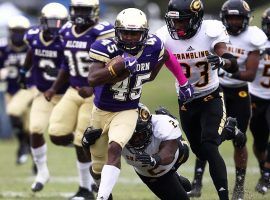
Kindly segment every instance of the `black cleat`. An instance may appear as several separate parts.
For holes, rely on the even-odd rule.
[[[43,184],[39,182],[35,182],[31,187],[31,190],[34,192],[38,192],[42,190],[44,186]]]
[[[200,197],[201,195],[202,183],[195,180],[192,182],[192,187],[191,191],[187,193],[189,197]]]
[[[113,197],[111,193],[108,199],[109,200],[113,200]]]
[[[30,153],[28,145],[24,144],[21,144],[18,149],[17,152],[16,164],[20,165],[26,163],[26,162],[28,158],[28,154]]]
[[[192,189],[192,187],[190,181],[186,178],[178,174],[178,176],[179,180],[186,192],[190,192]]]
[[[98,193],[98,188],[96,184],[92,184],[91,187],[93,192]]]
[[[255,191],[256,191],[262,194],[265,194],[270,187],[270,180],[266,179],[262,177],[258,180],[257,186],[256,184]]]
[[[243,200],[244,198],[244,186],[242,185],[235,185],[232,196],[232,200]]]
[[[80,186],[77,192],[74,196],[70,197],[69,200],[95,200],[95,196],[94,196],[93,192],[92,192],[85,188],[81,187]]]

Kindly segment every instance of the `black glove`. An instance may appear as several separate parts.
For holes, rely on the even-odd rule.
[[[209,64],[210,63],[213,67],[212,70],[219,69],[217,68],[222,68],[224,67],[226,63],[225,64],[225,59],[216,55],[211,54],[207,56],[207,60]]]
[[[165,107],[159,106],[159,108],[155,110],[155,113],[159,115],[159,114],[163,115],[167,115],[171,117],[172,117],[172,118],[177,120],[177,118],[170,113]]]
[[[19,83],[20,88],[25,89],[27,88],[26,83],[26,75],[27,71],[24,69],[20,69],[19,71],[19,75],[17,81],[18,85]]]
[[[184,85],[183,86],[179,86],[179,94],[178,99],[183,102],[187,101],[188,100],[192,100],[193,98],[194,90],[192,85],[188,82]]]
[[[59,70],[57,68],[53,68],[48,66],[45,67],[45,71],[49,76],[53,77],[57,77],[58,73]]]
[[[82,139],[82,144],[83,148],[88,149],[89,149],[90,145],[91,145],[95,144],[96,140],[100,137],[102,133],[102,129],[95,129],[92,127],[88,127],[85,131],[83,136]]]
[[[144,165],[146,166],[155,167],[157,164],[158,166],[161,160],[160,156],[156,154],[151,156],[150,155],[146,153],[141,153],[143,154],[136,154],[135,157],[136,160],[141,162],[143,166]]]

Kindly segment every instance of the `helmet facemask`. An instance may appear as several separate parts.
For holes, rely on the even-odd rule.
[[[195,12],[190,14],[180,15],[179,12],[175,11],[170,11],[166,13],[165,18],[166,23],[170,34],[173,39],[177,40],[184,39],[188,39],[194,36],[200,27],[202,20],[202,14],[198,13],[200,12],[195,13]]]
[[[134,131],[133,135],[129,141],[128,142],[126,146],[129,151],[133,153],[140,153],[144,152],[147,147],[151,142],[152,134],[153,136],[152,126],[151,115],[149,110],[146,106],[141,103],[139,103],[138,114],[139,114],[135,130]]]
[[[141,50],[142,50],[145,45],[146,41],[148,37],[148,29],[128,29],[119,27],[115,27],[115,38],[117,45],[117,47],[123,51],[133,55],[135,55]]]
[[[62,26],[67,22],[67,19],[63,19],[51,18],[41,17],[40,21],[42,29],[44,32],[44,33],[53,38],[57,37],[59,35],[59,31]]]
[[[27,29],[21,28],[17,27],[19,28],[15,28],[9,29],[9,36],[10,40],[14,46],[20,47],[21,46],[25,45],[24,40],[24,34],[26,33]]]
[[[243,15],[227,15],[229,14],[223,16],[222,21],[228,32],[231,35],[237,36],[238,35],[244,31],[245,31],[249,23],[249,18]],[[235,21],[239,21],[237,22],[235,24]]]
[[[221,9],[220,16],[221,20],[226,28],[228,33],[231,35],[237,36],[238,35],[246,30],[249,24],[250,19],[251,15],[251,11],[249,5],[243,0],[227,0],[223,5]]]
[[[115,27],[115,39],[117,47],[121,50],[130,54],[135,55],[144,48],[145,45],[148,38],[148,30],[149,32],[148,22],[146,16],[141,10],[134,8],[129,8],[122,11],[118,14],[116,19],[114,29]]]
[[[97,6],[89,7],[91,6],[70,6],[70,19],[72,23],[78,26],[91,26],[97,23],[99,16],[99,7]]]

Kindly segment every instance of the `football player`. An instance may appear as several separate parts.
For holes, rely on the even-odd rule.
[[[162,27],[157,31],[157,35],[163,40],[165,47],[171,51],[175,55],[185,71],[190,83],[195,87],[193,101],[187,103],[179,100],[179,110],[182,128],[186,134],[192,150],[200,160],[208,161],[210,174],[216,189],[218,193],[219,199],[229,199],[228,194],[228,188],[226,166],[224,161],[218,150],[221,139],[220,135],[225,122],[226,114],[223,110],[223,100],[220,93],[218,76],[216,68],[220,68],[233,73],[238,71],[238,67],[237,62],[233,55],[228,52],[226,45],[229,41],[229,37],[224,26],[219,21],[213,20],[203,20],[204,8],[201,0],[171,0],[168,5],[168,10],[166,14],[165,19],[167,26]]]
[[[220,17],[230,36],[230,42],[227,46],[227,50],[236,58],[239,66],[239,70],[233,73],[224,72],[222,69],[219,71],[221,88],[223,89],[226,110],[226,114],[237,119],[239,129],[246,134],[247,129],[250,117],[250,100],[247,83],[254,80],[260,57],[259,50],[266,41],[266,36],[260,29],[255,26],[249,26],[249,21],[251,16],[251,12],[248,4],[242,0],[229,0],[224,3],[221,9]],[[245,143],[238,143],[234,141],[233,143],[234,149],[234,156],[236,176],[232,199],[235,200],[244,198],[244,185],[247,163],[247,159],[248,155]],[[205,165],[201,161],[197,161],[196,166],[198,166],[195,173],[194,183],[196,182],[197,185],[201,184],[201,179]]]
[[[270,145],[269,141],[270,121],[270,88],[269,75],[268,75],[270,67],[270,7],[264,11],[262,18],[262,29],[267,36],[268,40],[265,46],[265,49],[261,58],[255,79],[254,81],[248,84],[250,91],[251,100],[252,106],[252,116],[250,122],[250,129],[254,139],[253,146],[253,150],[259,164],[261,176],[257,184],[255,190],[261,193],[265,194],[270,187]]]
[[[144,105],[140,103],[138,109],[139,114],[135,130],[132,137],[125,146],[122,151],[122,155],[129,165],[133,166],[136,172],[140,178],[159,199],[168,199],[172,200],[185,199],[189,199],[186,191],[191,191],[191,185],[188,179],[178,175],[177,170],[181,164],[185,163],[189,155],[189,148],[187,142],[182,139],[182,134],[177,120],[167,115],[151,115],[149,109]]]
[[[54,108],[50,119],[49,132],[51,141],[55,144],[66,146],[73,143],[75,146],[77,157],[77,166],[80,182],[80,186],[77,193],[73,197],[74,199],[82,197],[92,199],[94,198],[91,185],[94,183],[90,174],[89,173],[89,168],[91,164],[90,159],[85,156],[81,145],[81,141],[84,131],[90,123],[92,105],[93,103],[92,90],[89,86],[87,79],[89,67],[89,52],[90,46],[95,40],[105,38],[112,37],[114,34],[114,30],[112,25],[105,21],[99,21],[99,0],[71,0],[70,9],[70,21],[65,24],[60,31],[61,36],[63,40],[64,50],[66,61],[62,66],[59,72],[57,79],[49,90],[45,92],[45,98],[49,101],[64,83],[68,81],[70,82],[70,86],[58,105]]]
[[[181,99],[186,100],[192,97],[192,88],[188,82],[174,56],[166,50],[164,48],[163,44],[157,36],[148,34],[148,24],[146,16],[141,10],[134,8],[130,8],[122,11],[118,14],[115,23],[115,38],[100,40],[92,44],[90,51],[90,57],[92,61],[88,78],[90,86],[94,87],[94,93],[95,95],[91,123],[93,127],[93,136],[101,133],[101,137],[97,139],[96,143],[90,146],[90,149],[93,162],[91,172],[96,179],[101,176],[101,180],[98,193],[97,199],[108,199],[120,173],[120,167],[121,153],[122,149],[129,140],[133,134],[138,116],[137,109],[142,90],[142,84],[150,81],[155,78],[163,64],[166,63],[167,67],[177,75],[180,86]]]
[[[7,104],[7,113],[9,114],[13,128],[13,132],[14,132],[17,138],[19,143],[19,147],[17,151],[17,156],[16,163],[21,164],[25,163],[27,159],[30,152],[29,145],[28,120],[29,107],[33,99],[34,95],[34,86],[27,90],[20,90],[20,86],[17,81],[19,75],[19,71],[22,66],[26,56],[27,50],[27,46],[24,42],[23,38],[25,33],[30,27],[30,22],[26,17],[22,16],[16,16],[9,19],[8,24],[8,28],[9,34],[8,41],[6,38],[2,38],[0,44],[1,57],[0,59],[1,65],[6,72],[7,89],[6,94]],[[28,79],[28,87],[32,86]]]
[[[21,79],[20,78],[22,84],[26,73],[31,67],[31,72],[33,76],[33,81],[38,90],[38,94],[35,95],[31,108],[30,115],[30,136],[31,152],[35,163],[37,167],[37,175],[34,182],[31,187],[33,192],[37,192],[42,190],[44,185],[49,179],[49,171],[47,165],[47,146],[43,135],[47,129],[52,109],[60,99],[67,88],[67,85],[61,88],[49,103],[43,95],[43,92],[50,88],[57,75],[57,70],[61,65],[64,53],[62,43],[58,34],[60,27],[66,22],[68,15],[67,9],[62,4],[56,3],[49,3],[43,7],[41,11],[40,26],[34,27],[29,30],[28,31],[25,36],[25,40],[28,44],[29,48],[25,61],[24,66],[20,71]]]

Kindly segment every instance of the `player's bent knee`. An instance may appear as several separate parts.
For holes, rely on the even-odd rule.
[[[102,169],[106,162],[106,160],[102,158],[97,158],[92,155],[91,154],[92,158],[92,171],[96,174],[101,174]]]
[[[50,135],[50,139],[53,144],[57,145],[66,146],[72,144],[74,138],[73,134],[68,134],[70,135],[62,136],[56,136]]]

